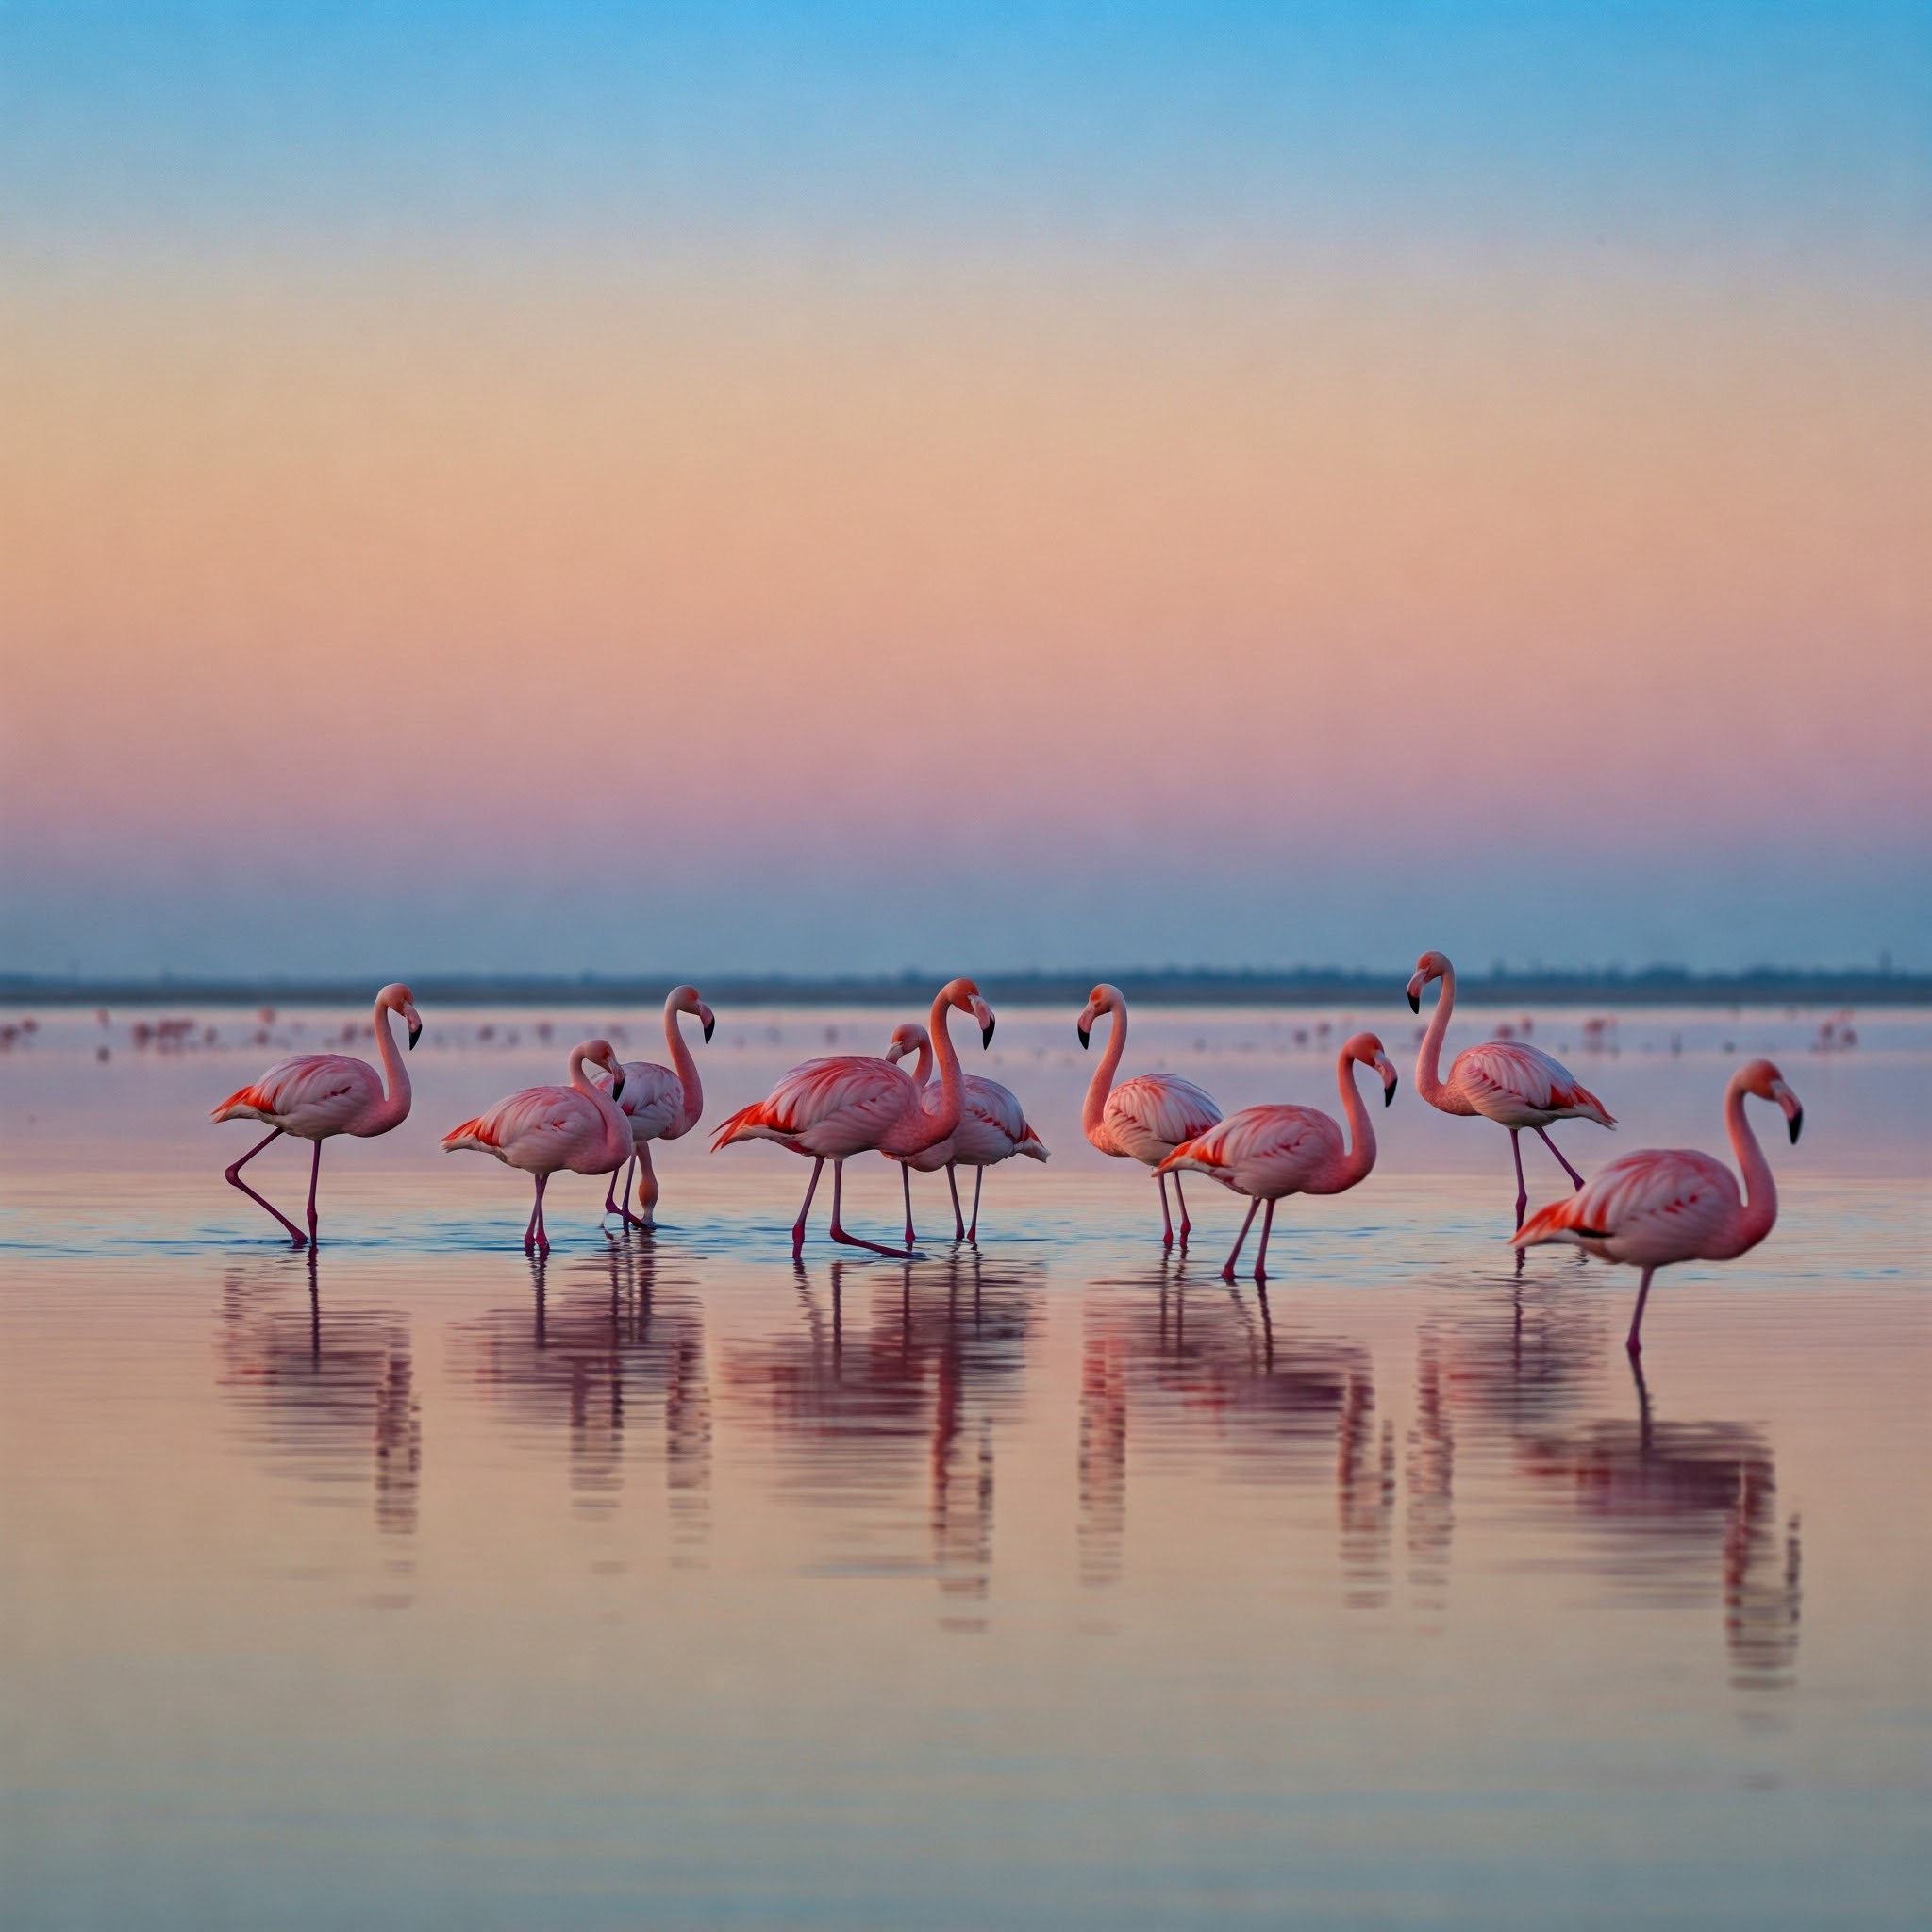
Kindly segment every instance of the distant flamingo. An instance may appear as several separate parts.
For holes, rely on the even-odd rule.
[[[621,1189],[614,1175],[607,1194],[605,1212],[622,1214],[625,1226],[655,1227],[654,1208],[659,1192],[649,1152],[649,1141],[677,1139],[694,1127],[703,1110],[703,1093],[697,1068],[678,1026],[678,1015],[688,1013],[700,1019],[704,1041],[711,1041],[716,1020],[693,987],[675,987],[664,1002],[664,1029],[675,1070],[647,1061],[624,1062],[622,1108],[630,1120],[634,1147],[631,1167],[642,1166],[638,1191],[642,1216],[633,1215],[628,1205],[631,1168],[625,1169]]]
[[[1337,1080],[1354,1145],[1345,1148],[1341,1129],[1332,1118],[1315,1108],[1295,1105],[1261,1105],[1243,1108],[1178,1147],[1160,1163],[1160,1174],[1189,1168],[1207,1173],[1230,1190],[1252,1198],[1237,1241],[1222,1272],[1224,1280],[1233,1282],[1236,1264],[1258,1207],[1267,1204],[1254,1276],[1257,1284],[1266,1283],[1265,1261],[1275,1205],[1280,1198],[1295,1193],[1334,1194],[1352,1189],[1372,1172],[1377,1152],[1371,1117],[1359,1095],[1353,1069],[1356,1064],[1371,1065],[1383,1076],[1385,1106],[1392,1102],[1398,1078],[1375,1034],[1364,1032],[1350,1037],[1338,1055]]]
[[[906,1211],[906,1241],[908,1248],[914,1240],[908,1173],[945,1171],[955,1210],[956,1241],[975,1241],[984,1169],[1019,1154],[1044,1162],[1050,1154],[1030,1125],[1016,1096],[1002,1084],[978,1076],[966,1076],[959,1123],[949,1138],[915,1155],[893,1156],[901,1164]],[[924,1107],[937,1108],[942,1098],[928,1086],[933,1053],[927,1029],[915,1022],[895,1027],[886,1058],[895,1064],[909,1051],[918,1054],[913,1076]],[[963,1218],[957,1188],[956,1167],[962,1164],[974,1169],[974,1197],[971,1227]]]
[[[1443,986],[1418,1056],[1416,1079],[1419,1094],[1438,1109],[1453,1115],[1484,1115],[1509,1129],[1517,1179],[1516,1225],[1522,1227],[1527,1198],[1518,1135],[1524,1128],[1533,1128],[1579,1189],[1584,1180],[1547,1136],[1546,1125],[1562,1119],[1582,1117],[1612,1128],[1616,1123],[1602,1104],[1554,1058],[1526,1042],[1496,1040],[1465,1050],[1454,1058],[1446,1081],[1438,1074],[1439,1058],[1455,999],[1455,971],[1447,957],[1439,951],[1424,952],[1407,990],[1412,1011],[1420,1012],[1421,993],[1429,981],[1440,978]]]
[[[1164,1248],[1174,1245],[1174,1236],[1162,1164],[1177,1146],[1203,1133],[1223,1119],[1220,1108],[1203,1090],[1182,1077],[1166,1074],[1141,1075],[1111,1087],[1126,1039],[1127,1014],[1124,997],[1116,987],[1105,983],[1095,986],[1076,1024],[1082,1049],[1089,1047],[1091,1025],[1103,1013],[1114,1016],[1109,1041],[1090,1084],[1083,1108],[1082,1125],[1089,1141],[1102,1154],[1137,1159],[1159,1174]],[[1174,1192],[1180,1208],[1180,1245],[1185,1251],[1191,1226],[1178,1172],[1174,1174]]]
[[[864,1240],[843,1230],[841,1215],[843,1162],[854,1154],[873,1149],[891,1156],[917,1154],[948,1139],[959,1124],[963,1108],[963,1077],[946,1028],[949,1009],[967,1011],[980,1024],[983,1046],[992,1038],[995,1018],[972,979],[951,980],[933,1000],[929,1024],[941,1072],[940,1104],[929,1109],[922,1104],[919,1088],[903,1069],[880,1058],[850,1055],[823,1058],[803,1063],[787,1073],[765,1101],[744,1108],[724,1123],[711,1143],[714,1149],[753,1138],[767,1139],[814,1158],[814,1168],[792,1234],[793,1259],[802,1255],[807,1216],[826,1158],[834,1163],[834,1193],[830,1233],[835,1241],[893,1256],[908,1252]]]
[[[389,1015],[399,1012],[405,1019],[412,1050],[423,1026],[408,986],[395,982],[381,989],[375,1001],[372,1022],[389,1087],[368,1063],[355,1057],[329,1053],[302,1054],[279,1059],[255,1082],[236,1091],[211,1111],[216,1122],[251,1118],[271,1124],[272,1132],[225,1171],[226,1179],[269,1212],[288,1232],[296,1250],[314,1242],[318,1234],[317,1192],[322,1141],[342,1133],[364,1139],[387,1133],[407,1118],[411,1106],[411,1088],[405,1062],[392,1035]],[[290,1220],[241,1178],[241,1170],[271,1142],[283,1134],[313,1141],[307,1237]]]
[[[459,1124],[442,1138],[444,1151],[480,1150],[535,1176],[535,1202],[523,1242],[525,1251],[548,1256],[550,1248],[542,1214],[548,1177],[561,1169],[586,1174],[610,1174],[622,1168],[633,1149],[631,1124],[619,1104],[624,1092],[624,1070],[610,1043],[601,1039],[583,1041],[569,1054],[569,1086],[534,1086],[506,1097],[482,1115]],[[585,1071],[587,1062],[595,1063],[613,1076],[609,1089],[592,1082]]]
[[[1572,1244],[1606,1261],[1639,1266],[1642,1272],[1626,1348],[1634,1356],[1641,1351],[1641,1323],[1655,1270],[1688,1259],[1732,1259],[1762,1242],[1775,1223],[1777,1205],[1774,1182],[1767,1158],[1744,1114],[1746,1094],[1775,1102],[1788,1120],[1790,1142],[1798,1141],[1804,1116],[1798,1100],[1771,1061],[1757,1058],[1740,1068],[1727,1086],[1724,1108],[1729,1139],[1749,1192],[1746,1198],[1727,1166],[1700,1151],[1651,1149],[1636,1151],[1605,1166],[1573,1196],[1538,1210],[1512,1238],[1517,1249],[1552,1242]]]

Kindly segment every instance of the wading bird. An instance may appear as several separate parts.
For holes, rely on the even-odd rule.
[[[1090,1084],[1083,1108],[1082,1124],[1087,1139],[1102,1154],[1139,1160],[1158,1173],[1163,1218],[1163,1247],[1174,1244],[1174,1230],[1167,1197],[1167,1183],[1161,1165],[1177,1146],[1205,1132],[1223,1118],[1219,1106],[1203,1090],[1181,1076],[1147,1074],[1111,1086],[1124,1046],[1127,1028],[1126,1004],[1119,989],[1105,983],[1095,986],[1076,1023],[1082,1049],[1089,1047],[1091,1029],[1098,1017],[1111,1013],[1113,1022],[1108,1042]],[[1180,1209],[1180,1246],[1185,1249],[1191,1227],[1177,1171],[1174,1188]]]
[[[957,1126],[947,1139],[915,1155],[890,1156],[900,1161],[905,1200],[905,1237],[908,1248],[914,1240],[908,1173],[945,1171],[955,1213],[956,1241],[975,1241],[984,1169],[1018,1155],[1045,1162],[1050,1154],[1028,1123],[1018,1098],[1001,1083],[970,1074],[964,1079],[961,1113]],[[908,1022],[894,1029],[886,1058],[895,1064],[908,1052],[918,1055],[913,1078],[924,1106],[937,1108],[942,1097],[928,1085],[933,1054],[926,1027]],[[974,1205],[970,1227],[962,1215],[955,1174],[958,1164],[974,1169]]]
[[[1186,1168],[1203,1172],[1232,1191],[1250,1197],[1251,1205],[1222,1274],[1224,1280],[1234,1281],[1236,1264],[1258,1207],[1266,1206],[1254,1278],[1258,1285],[1266,1283],[1265,1261],[1276,1201],[1291,1194],[1337,1194],[1359,1184],[1373,1169],[1377,1152],[1371,1116],[1358,1092],[1353,1068],[1368,1064],[1382,1075],[1385,1106],[1392,1102],[1398,1078],[1376,1035],[1363,1031],[1349,1038],[1338,1055],[1337,1080],[1353,1144],[1345,1146],[1341,1127],[1320,1109],[1295,1105],[1262,1105],[1242,1108],[1177,1148],[1160,1163],[1160,1174]]]
[[[1653,1274],[1660,1267],[1690,1259],[1732,1259],[1762,1242],[1776,1222],[1777,1199],[1771,1166],[1745,1116],[1747,1094],[1774,1102],[1787,1118],[1790,1142],[1798,1141],[1804,1117],[1798,1100],[1771,1060],[1756,1059],[1738,1070],[1728,1084],[1724,1108],[1730,1142],[1749,1193],[1740,1192],[1737,1178],[1724,1163],[1697,1150],[1650,1149],[1636,1151],[1608,1164],[1570,1197],[1538,1210],[1512,1238],[1517,1249],[1552,1242],[1572,1244],[1603,1260],[1640,1267],[1641,1275],[1626,1347],[1633,1356],[1641,1351],[1641,1325]]]
[[[1494,1040],[1464,1050],[1455,1058],[1446,1079],[1439,1074],[1439,1058],[1455,999],[1455,971],[1447,957],[1439,951],[1424,952],[1407,989],[1411,1010],[1419,1013],[1422,992],[1430,980],[1441,979],[1441,991],[1418,1055],[1415,1084],[1423,1100],[1451,1115],[1483,1115],[1508,1128],[1518,1185],[1515,1217],[1520,1229],[1528,1199],[1518,1136],[1524,1127],[1535,1131],[1579,1189],[1584,1181],[1544,1131],[1554,1121],[1586,1117],[1607,1128],[1616,1124],[1601,1102],[1551,1056],[1523,1041]]]
[[[647,1144],[653,1140],[675,1140],[694,1127],[703,1110],[703,1092],[698,1070],[677,1024],[680,1013],[699,1018],[704,1041],[711,1041],[716,1017],[689,985],[674,989],[664,1003],[664,1028],[674,1065],[639,1061],[623,1063],[622,1109],[629,1119],[634,1146],[631,1166],[625,1168],[621,1185],[615,1176],[607,1194],[605,1212],[621,1213],[625,1226],[655,1227],[654,1207],[660,1193]],[[629,1205],[631,1169],[641,1167],[637,1194],[641,1214],[632,1214]]]
[[[408,1116],[412,1090],[405,1060],[393,1039],[390,1016],[399,1012],[405,1019],[412,1050],[423,1027],[408,986],[395,982],[383,988],[375,997],[372,1022],[389,1089],[369,1063],[351,1056],[329,1053],[300,1054],[276,1061],[255,1082],[238,1091],[211,1111],[216,1122],[248,1118],[270,1124],[272,1131],[225,1171],[225,1178],[270,1213],[287,1230],[295,1249],[314,1242],[318,1232],[317,1192],[322,1141],[343,1133],[365,1139],[389,1132]],[[275,1139],[285,1135],[313,1142],[306,1234],[241,1178],[241,1170]]]
[[[964,1078],[946,1028],[950,1009],[967,1012],[980,1024],[983,1046],[992,1038],[995,1018],[972,979],[950,981],[934,999],[928,1023],[941,1074],[939,1104],[930,1109],[922,1104],[919,1087],[902,1068],[876,1056],[832,1056],[805,1062],[785,1074],[766,1100],[742,1108],[724,1123],[712,1141],[713,1150],[748,1139],[767,1139],[814,1159],[814,1167],[792,1235],[793,1259],[802,1254],[807,1217],[825,1160],[834,1162],[834,1191],[830,1233],[835,1241],[899,1257],[911,1250],[888,1247],[848,1233],[841,1225],[842,1165],[854,1154],[873,1150],[894,1156],[917,1154],[948,1139],[961,1120]]]
[[[535,1177],[535,1201],[524,1240],[525,1251],[546,1255],[551,1251],[542,1213],[548,1178],[561,1169],[586,1174],[611,1174],[625,1165],[634,1146],[630,1123],[620,1105],[624,1090],[624,1070],[610,1043],[600,1039],[584,1041],[570,1052],[568,1086],[538,1086],[513,1092],[481,1115],[454,1127],[441,1141],[445,1151],[479,1150]],[[592,1062],[612,1075],[608,1089],[592,1081],[584,1069]]]

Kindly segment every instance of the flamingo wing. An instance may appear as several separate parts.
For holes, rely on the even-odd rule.
[[[300,1138],[319,1138],[346,1131],[383,1097],[380,1076],[365,1062],[349,1055],[306,1054],[287,1058],[272,1065],[257,1081],[239,1091],[212,1111],[214,1119],[258,1118]]]
[[[657,1062],[624,1062],[624,1091],[617,1104],[629,1120],[634,1141],[640,1143],[660,1137],[683,1116],[684,1086],[676,1072]],[[596,1084],[607,1091],[611,1083],[608,1074],[599,1076]]]
[[[786,1073],[765,1101],[749,1106],[723,1124],[712,1144],[717,1148],[739,1139],[758,1137],[777,1140],[801,1151],[855,1152],[874,1144],[919,1097],[909,1075],[884,1058],[867,1056],[833,1056],[808,1061]],[[808,1135],[816,1141],[828,1136],[823,1150],[806,1145]]]
[[[1556,1241],[1582,1246],[1614,1259],[1633,1259],[1660,1265],[1667,1259],[1690,1259],[1722,1242],[1742,1203],[1737,1177],[1723,1162],[1697,1150],[1654,1149],[1637,1151],[1607,1165],[1578,1191],[1531,1215],[1514,1240],[1519,1248]]]
[[[1028,1123],[1017,1096],[1000,1083],[973,1074],[965,1078],[961,1120],[950,1142],[956,1158],[969,1165],[989,1165],[1019,1153],[1043,1161],[1048,1153]]]
[[[1343,1140],[1339,1124],[1319,1109],[1291,1105],[1261,1105],[1241,1109],[1178,1148],[1161,1165],[1162,1170],[1183,1165],[1202,1169],[1243,1192],[1275,1196],[1300,1191],[1345,1153]]]
[[[594,1152],[604,1140],[605,1118],[591,1098],[569,1086],[541,1086],[514,1092],[476,1118],[449,1132],[441,1143],[449,1151],[470,1146],[492,1153],[506,1163],[533,1172],[555,1172]]]
[[[1524,1042],[1493,1041],[1465,1050],[1457,1057],[1450,1069],[1450,1084],[1457,1086],[1478,1110],[1509,1124],[1538,1124],[1526,1118],[1533,1113],[1548,1119],[1579,1116],[1595,1119],[1607,1126],[1615,1123],[1603,1105],[1553,1057]]]
[[[1155,1074],[1137,1076],[1115,1087],[1108,1096],[1103,1119],[1115,1140],[1132,1157],[1153,1164],[1179,1144],[1207,1132],[1223,1119],[1219,1107],[1201,1088],[1179,1076]]]

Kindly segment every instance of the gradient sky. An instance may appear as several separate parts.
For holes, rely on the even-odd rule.
[[[8,0],[0,42],[0,967],[81,971],[829,970],[1193,962],[1395,965],[1433,943],[1477,963],[1932,963],[1932,19],[1922,5],[989,7],[115,6]]]

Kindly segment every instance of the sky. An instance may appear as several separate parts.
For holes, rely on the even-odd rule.
[[[0,58],[0,970],[124,974],[969,970],[1176,964],[1397,966],[1432,945],[1482,965],[1932,965],[1932,18],[1921,5],[776,6],[6,4]]]

